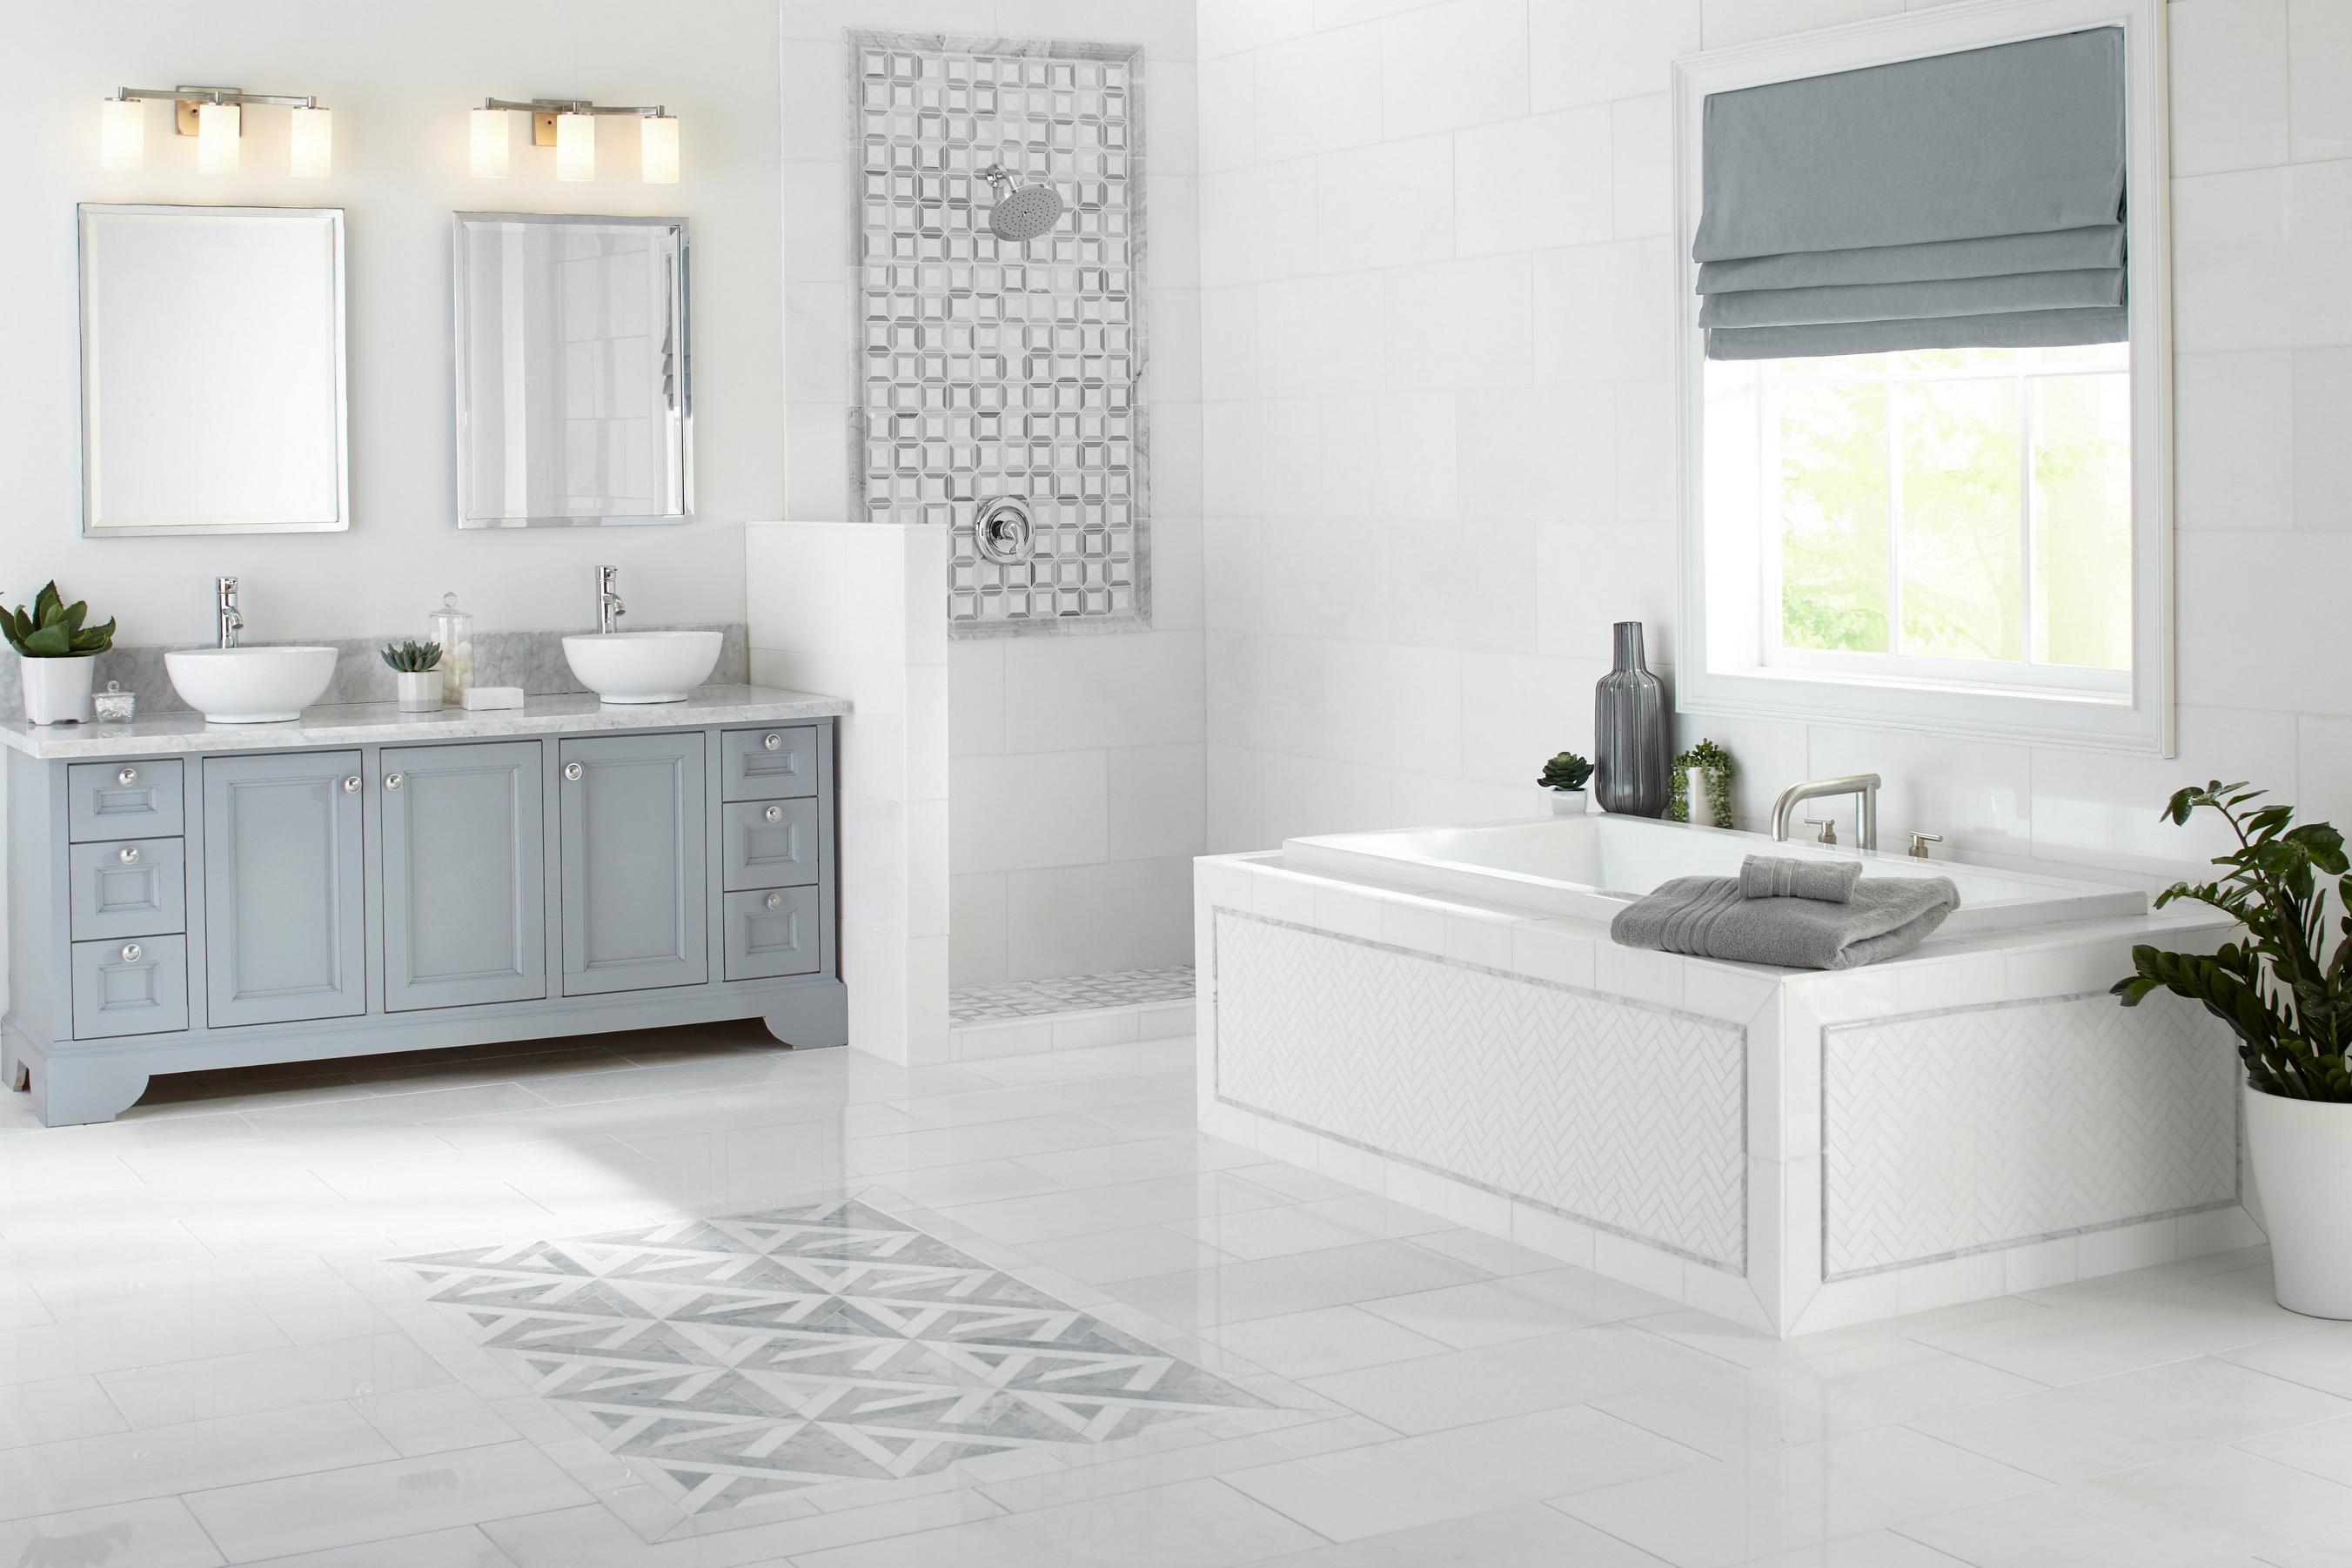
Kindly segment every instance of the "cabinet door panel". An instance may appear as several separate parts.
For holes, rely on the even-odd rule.
[[[382,753],[383,827],[384,1008],[389,1011],[538,999],[547,995],[541,746],[537,741],[390,749]]]
[[[360,1015],[365,1005],[361,794],[346,784],[358,779],[362,759],[356,751],[205,759],[204,783],[206,1016],[217,1027]]]
[[[698,733],[581,737],[561,742],[561,875],[564,994],[573,995],[705,983],[709,980],[707,794],[704,737]]]

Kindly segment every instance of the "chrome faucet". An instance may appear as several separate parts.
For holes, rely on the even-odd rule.
[[[1772,810],[1772,837],[1777,843],[1789,841],[1792,813],[1802,801],[1852,794],[1857,800],[1857,843],[1863,850],[1875,850],[1878,847],[1876,797],[1883,780],[1874,773],[1800,783],[1781,792]],[[1827,827],[1819,841],[1834,845],[1833,827]]]
[[[238,585],[236,577],[225,575],[216,578],[216,646],[223,650],[237,647],[238,636],[245,625],[237,602]]]
[[[598,630],[600,634],[610,634],[617,631],[617,620],[627,613],[625,605],[617,592],[617,565],[601,565],[595,568],[598,607]]]

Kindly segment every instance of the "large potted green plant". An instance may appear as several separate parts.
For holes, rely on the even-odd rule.
[[[2352,1319],[2352,1101],[2346,1052],[2352,1037],[2352,912],[2330,920],[2326,877],[2348,911],[2352,911],[2352,882],[2342,834],[2326,822],[2294,826],[2290,805],[2255,804],[2265,792],[2217,781],[2176,792],[2164,812],[2178,826],[2200,808],[2215,811],[2229,824],[2239,847],[2212,860],[2225,871],[2211,883],[2176,883],[2158,896],[2158,908],[2180,900],[2203,903],[2232,916],[2242,931],[2208,957],[2142,944],[2133,948],[2134,974],[2113,987],[2128,1007],[2159,988],[2200,1005],[2232,1032],[2246,1072],[2243,1099],[2250,1154],[2272,1247],[2276,1300],[2291,1310],[2330,1319]]]
[[[85,626],[89,608],[85,602],[64,603],[53,580],[40,590],[31,608],[0,609],[0,632],[18,655],[26,718],[36,725],[89,721],[93,717],[92,689],[96,655],[110,648],[116,623],[111,619],[98,626]]]

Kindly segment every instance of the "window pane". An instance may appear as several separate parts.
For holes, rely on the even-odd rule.
[[[2036,516],[2034,616],[2037,662],[2111,669],[2129,668],[2132,636],[2130,422],[2128,374],[2050,376],[2036,383],[2034,471]]]
[[[1888,393],[1882,384],[1789,387],[1780,396],[1781,644],[1789,647],[1884,653],[1889,650]]]
[[[2019,384],[2013,379],[1933,381],[1906,385],[1898,393],[1902,469],[1898,531],[1901,560],[1903,653],[1940,658],[2016,660],[2023,656],[2022,547],[2021,498]]]

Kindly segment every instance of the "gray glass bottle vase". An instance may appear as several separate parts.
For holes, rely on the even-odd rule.
[[[1643,666],[1643,625],[1637,621],[1613,625],[1613,668],[1597,683],[1595,719],[1597,776],[1594,786],[1601,806],[1612,813],[1655,817],[1663,814],[1669,802],[1669,752],[1662,686]]]

